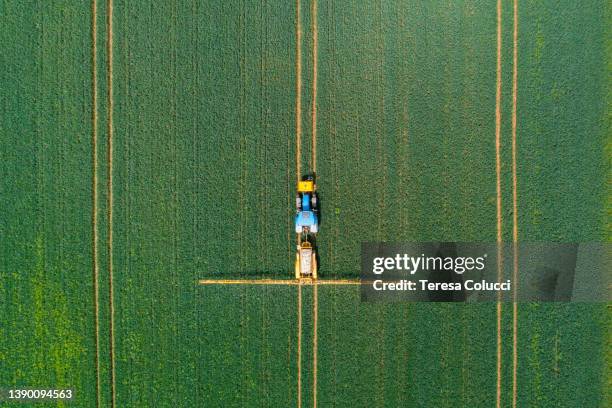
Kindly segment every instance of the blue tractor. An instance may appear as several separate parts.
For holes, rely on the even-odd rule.
[[[298,184],[298,193],[296,199],[296,207],[295,230],[298,235],[298,241],[295,265],[295,275],[296,279],[317,280],[317,257],[314,242],[314,235],[318,232],[319,216],[316,189],[314,181],[314,175],[309,175],[304,177]]]
[[[295,230],[297,234],[307,235],[310,234],[316,234],[318,231],[318,225],[319,221],[318,217],[317,196],[315,191],[314,178],[313,176],[306,176],[303,181],[298,182],[298,193],[296,199],[296,208],[297,212],[295,220]]]

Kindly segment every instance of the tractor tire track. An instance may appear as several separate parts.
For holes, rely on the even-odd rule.
[[[239,64],[240,78],[240,127],[239,154],[241,166],[240,171],[240,273],[244,274],[247,268],[246,244],[245,241],[246,219],[245,190],[247,174],[245,155],[246,145],[245,137],[246,121],[245,115],[246,103],[246,19],[245,2],[241,0],[240,5],[239,30],[239,38],[240,60]],[[240,317],[240,343],[239,348],[241,361],[247,360],[248,354],[247,332],[244,312]],[[247,392],[248,376],[247,364],[242,364],[241,370],[240,398],[244,407],[248,404]],[[240,301],[242,310],[248,310],[246,302],[246,289],[241,287],[240,296]]]
[[[114,305],[113,266],[113,129],[113,111],[114,107],[113,94],[113,0],[107,0],[107,17],[106,21],[107,37],[107,89],[108,106],[107,129],[108,134],[107,149],[107,156],[108,160],[107,167],[108,176],[107,185],[107,196],[108,238],[107,236],[108,263],[109,303],[109,329],[110,371],[111,407],[116,407],[116,383],[115,360],[115,342],[114,331],[115,327],[114,316],[115,312]]]
[[[513,0],[513,62],[512,85],[512,176],[513,208],[513,276],[512,281],[514,282],[513,289],[513,347],[512,396],[512,407],[517,408],[517,390],[518,386],[517,381],[518,351],[518,306],[517,302],[518,296],[518,201],[517,178],[517,104],[518,82],[518,0]]]
[[[298,306],[297,310],[298,324],[297,347],[297,396],[298,408],[301,408],[302,404],[301,385],[301,357],[302,335],[302,287],[301,282],[298,286]]]
[[[97,216],[98,208],[98,192],[97,188],[98,182],[98,177],[97,168],[98,164],[97,157],[98,153],[97,149],[98,131],[98,97],[97,88],[98,84],[97,77],[97,0],[92,0],[91,6],[92,18],[91,22],[92,26],[91,32],[92,48],[91,65],[92,63],[92,80],[91,84],[92,88],[92,154],[92,253],[93,275],[93,296],[94,310],[95,342],[95,356],[94,360],[95,366],[96,388],[96,408],[101,406],[100,353],[99,302],[99,275],[98,252],[98,220]]]
[[[318,64],[318,45],[317,0],[311,0],[311,26],[313,42],[312,59],[312,76],[312,101],[311,124],[312,135],[311,140],[311,172],[316,175],[317,167],[317,90]],[[313,408],[317,408],[317,392],[318,370],[318,287],[316,284],[313,288],[313,384]]]
[[[178,103],[177,87],[176,83],[177,79],[177,48],[178,44],[176,31],[177,27],[177,5],[175,0],[172,4],[171,18],[172,18],[170,37],[172,46],[172,53],[171,68],[174,81],[173,82],[171,109],[173,123],[172,140],[171,150],[172,148],[173,172],[172,178],[173,183],[172,204],[173,209],[172,232],[172,262],[173,270],[172,274],[173,282],[174,311],[175,317],[179,315],[180,306],[179,293],[180,289],[178,265],[178,219],[179,215],[178,180],[178,157],[177,152],[178,148],[177,135],[178,111],[177,107]],[[172,342],[174,388],[175,398],[180,387],[179,380],[179,360],[181,353],[179,338],[179,324],[176,318],[172,322],[173,337]]]
[[[301,49],[302,34],[301,21],[301,4],[300,0],[296,0],[296,77],[296,118],[295,116],[296,124],[296,177],[298,182],[300,180],[301,168],[301,132],[302,128],[301,107],[301,93],[302,83],[301,76],[302,72]]]
[[[313,290],[313,356],[313,408],[317,408],[317,379],[318,371],[317,373],[318,361],[318,332],[317,328],[318,324],[318,285],[314,285]]]
[[[301,18],[301,0],[296,0],[296,73],[296,109],[295,113],[296,129],[296,184],[300,181],[301,165],[301,108],[301,90],[302,86],[301,77],[302,73],[301,48],[302,35]],[[302,320],[302,285],[298,283],[298,311],[297,356],[297,407],[301,408],[302,404],[301,373]],[[298,233],[297,240],[298,246],[300,243],[300,237]]]
[[[502,70],[501,66],[502,32],[502,5],[501,0],[497,0],[497,47],[496,70],[495,137],[496,165],[496,185],[497,245],[498,243],[497,256],[498,282],[502,280],[502,204],[501,181],[501,94],[501,84]],[[498,292],[498,299],[496,307],[497,319],[497,347],[496,352],[497,356],[496,377],[496,407],[501,408],[502,360],[502,303],[500,297],[502,292]]]
[[[312,132],[311,145],[311,169],[312,173],[316,174],[317,166],[317,88],[318,66],[318,35],[317,12],[317,0],[311,0],[311,14],[313,46],[312,55],[313,73],[312,86],[312,98],[311,121]]]
[[[379,22],[377,32],[377,51],[379,55],[378,66],[378,84],[380,116],[380,123],[376,138],[379,161],[382,165],[381,167],[383,179],[380,185],[381,190],[379,194],[378,229],[378,240],[383,241],[387,239],[387,231],[385,219],[386,197],[388,184],[387,169],[387,159],[383,140],[386,131],[385,120],[385,74],[384,70],[385,62],[385,42],[383,22],[383,6],[382,0],[377,3]],[[378,406],[385,406],[385,354],[381,353],[379,368],[382,375],[379,376],[380,383],[376,399]],[[379,350],[385,350],[385,308],[379,308],[379,321],[381,325],[378,335],[377,342],[379,346]]]

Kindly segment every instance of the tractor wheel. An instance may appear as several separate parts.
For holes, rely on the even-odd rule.
[[[315,194],[313,194],[311,202],[312,202],[312,206],[314,210],[315,209],[317,208],[317,195]]]

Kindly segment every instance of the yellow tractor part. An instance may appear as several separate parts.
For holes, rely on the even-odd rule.
[[[299,181],[298,184],[298,192],[300,193],[304,193],[313,192],[314,190],[314,182],[312,181]]]

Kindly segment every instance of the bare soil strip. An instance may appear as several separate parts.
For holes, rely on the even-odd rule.
[[[312,126],[312,131],[311,150],[312,154],[311,161],[311,169],[313,173],[316,173],[317,161],[316,147],[317,141],[317,100],[318,54],[318,37],[317,14],[317,0],[312,0],[311,7],[311,14],[313,42],[313,62],[312,60],[313,68],[312,93],[312,112],[311,116]],[[315,401],[315,407],[316,405],[316,399]]]
[[[502,240],[502,204],[501,181],[501,78],[501,60],[502,38],[501,34],[502,24],[502,7],[501,0],[497,0],[497,52],[496,75],[496,90],[495,131],[496,165],[496,188],[497,198],[496,203],[497,225],[497,243],[501,244]],[[502,320],[502,303],[498,298],[497,307],[497,374],[496,407],[501,408],[502,346],[501,326]],[[498,244],[498,280],[501,281],[502,277],[501,245]]]
[[[338,285],[348,285],[352,286],[361,284],[361,281],[357,280],[320,280],[309,282],[303,282],[293,279],[200,279],[197,284],[204,285],[277,285],[300,286]]]
[[[302,86],[301,81],[302,68],[301,63],[301,38],[302,34],[301,21],[301,4],[300,0],[296,0],[296,178],[298,183],[300,181],[301,171],[301,116],[301,90]],[[301,348],[302,326],[302,289],[299,281],[298,284],[298,331],[297,335],[298,339],[297,352],[297,392],[298,408],[302,407],[301,388]],[[297,240],[299,245],[301,240],[298,234]]]
[[[202,279],[197,282],[201,285],[287,285],[296,286],[300,284],[300,282],[296,280],[282,279]]]
[[[302,332],[302,286],[298,283],[298,320],[297,353],[297,371],[298,369],[297,378],[297,392],[298,408],[301,408],[302,403],[301,402],[301,354]]]
[[[314,284],[313,293],[313,407],[316,408],[317,404],[317,370],[318,338],[317,330],[318,320],[318,286]]]
[[[318,50],[318,37],[317,14],[317,0],[312,0],[311,5],[311,14],[313,45],[313,59],[312,99],[312,105],[311,124],[312,128],[311,149],[311,169],[312,173],[316,174],[317,162],[317,104]],[[318,318],[318,287],[315,285],[313,289],[313,408],[317,408],[317,381],[318,349],[318,338],[317,334]]]
[[[359,280],[318,280],[315,285],[360,285],[362,282]]]
[[[301,92],[302,85],[301,82],[301,73],[302,69],[301,62],[301,38],[302,34],[301,30],[301,13],[300,9],[301,7],[300,0],[296,0],[296,177],[298,182],[300,180],[301,168]]]
[[[99,346],[99,286],[98,244],[98,230],[97,209],[98,195],[97,186],[98,182],[97,167],[97,136],[98,130],[97,125],[98,121],[97,80],[97,0],[92,0],[91,6],[92,18],[92,28],[91,32],[92,38],[92,142],[92,248],[93,282],[94,314],[95,338],[95,364],[96,386],[96,408],[101,406],[100,394],[101,394]]]
[[[115,350],[114,327],[114,301],[113,278],[113,187],[113,165],[112,161],[113,147],[113,23],[113,0],[107,0],[107,53],[108,109],[108,142],[107,146],[108,164],[108,181],[107,185],[108,191],[108,256],[109,288],[109,315],[110,366],[111,407],[115,407],[116,400],[115,379]]]
[[[517,343],[518,335],[518,306],[517,302],[518,290],[518,213],[517,168],[516,152],[517,118],[518,66],[518,0],[513,0],[513,65],[512,88],[512,170],[513,196],[513,299],[513,378],[512,407],[517,408],[517,375],[518,353]]]

